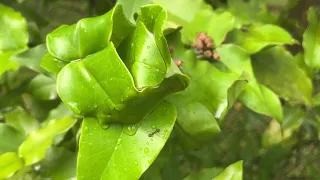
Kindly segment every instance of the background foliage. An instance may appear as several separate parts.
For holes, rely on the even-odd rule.
[[[121,0],[116,1],[108,0],[0,0],[0,179],[66,179],[70,178],[85,179],[201,179],[317,179],[320,172],[320,151],[319,147],[320,125],[319,112],[320,98],[319,94],[320,42],[320,3],[316,0]]]

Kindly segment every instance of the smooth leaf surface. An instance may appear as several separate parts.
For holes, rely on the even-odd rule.
[[[101,128],[101,127],[95,118],[85,118],[82,127],[82,135],[80,139],[80,149],[78,158],[77,179],[81,180],[84,179],[138,179],[142,174],[151,164],[154,161],[167,140],[172,130],[176,117],[176,111],[173,105],[167,102],[163,101],[144,119],[141,118],[142,122],[128,127],[122,127],[122,125],[111,125],[106,129]],[[130,135],[125,132],[132,131],[134,128],[136,132]]]
[[[11,176],[18,170],[24,167],[23,160],[19,158],[18,154],[14,152],[6,152],[8,153],[1,154],[0,157],[0,179],[5,179]]]
[[[311,7],[308,11],[308,26],[303,35],[303,39],[304,57],[305,62],[311,69],[320,68],[320,17],[320,10],[319,8]]]
[[[38,162],[44,158],[47,150],[50,146],[54,137],[59,134],[65,132],[73,126],[76,121],[75,119],[69,118],[62,118],[64,119],[55,120],[55,119],[50,121],[45,127],[38,130],[30,134],[24,142],[20,145],[19,150],[19,156],[20,156],[24,159],[25,165],[30,165]]]
[[[252,57],[253,61],[252,62],[253,68],[258,81],[264,84],[272,89],[276,93],[281,97],[289,101],[299,102],[297,103],[312,104],[312,82],[303,70],[299,68],[295,61],[294,57],[287,51],[283,48],[279,47],[274,47],[260,52]]]
[[[21,132],[25,135],[26,135],[30,134],[33,131],[37,129],[38,129],[39,125],[38,120],[33,117],[25,111],[20,107],[16,108],[16,109],[5,114],[6,123],[12,126]]]
[[[268,46],[275,45],[282,45],[287,44],[291,45],[296,43],[296,42],[288,32],[282,28],[278,26],[270,24],[264,24],[266,25],[255,26],[251,27],[246,30],[243,31],[239,30],[235,31],[233,35],[232,34],[233,39],[232,40],[237,44],[242,47],[251,54],[253,54]]]
[[[280,121],[282,120],[282,110],[281,106],[280,101],[276,95],[271,90],[264,86],[258,83],[254,76],[254,75],[249,54],[242,48],[236,45],[228,44],[230,45],[224,45],[217,49],[217,51],[220,55],[220,60],[232,71],[238,74],[242,73],[244,71],[250,75],[250,79],[248,84],[243,92],[240,97],[241,100],[246,106],[255,111],[272,117]]]
[[[23,141],[25,138],[24,134],[11,126],[7,124],[1,123],[0,126],[0,140],[1,138],[0,145],[0,154],[2,154],[6,152],[15,152],[17,151],[19,146]]]
[[[220,174],[216,177],[212,179],[214,180],[242,180],[243,172],[243,166],[242,168],[243,161],[239,161],[235,163],[230,165]]]
[[[53,100],[57,98],[56,84],[55,79],[52,78],[41,74],[40,74],[31,80],[31,81],[29,85],[29,89],[28,89],[31,94],[38,99],[43,100]]]

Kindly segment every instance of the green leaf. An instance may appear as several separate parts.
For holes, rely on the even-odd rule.
[[[24,167],[23,160],[19,158],[18,154],[14,152],[10,152],[0,155],[0,179],[4,179],[8,178],[13,175],[16,171]]]
[[[310,7],[308,11],[308,26],[303,35],[303,37],[304,59],[306,63],[311,69],[320,68],[320,50],[319,52],[320,44],[320,35],[319,37],[320,31],[320,8]]]
[[[230,12],[226,11],[220,14],[218,14],[210,9],[204,9],[197,14],[191,23],[185,26],[186,27],[182,29],[183,40],[186,42],[192,42],[195,40],[197,32],[205,32],[212,38],[214,42],[214,46],[219,46],[224,40],[228,32],[237,26],[236,25],[235,19],[234,17]]]
[[[162,101],[146,118],[142,119],[142,122],[128,127],[122,127],[122,125],[111,125],[106,129],[101,128],[101,127],[95,118],[85,118],[82,127],[82,135],[80,139],[80,147],[78,160],[77,177],[78,180],[87,179],[138,179],[143,173],[152,163],[154,161],[167,140],[172,130],[176,117],[176,111],[173,105],[167,102]],[[133,128],[137,131],[131,135],[129,135],[125,132]]]
[[[205,168],[203,169],[199,172],[198,172],[191,174],[185,178],[183,179],[186,180],[212,180],[212,177],[214,177],[220,174],[223,170],[224,169],[218,168]]]
[[[20,13],[13,10],[13,9],[0,4],[0,51],[8,51],[20,49],[24,49],[26,46],[28,42],[28,38],[27,25],[26,21],[24,17],[22,17]]]
[[[266,24],[264,25],[254,25],[246,30],[242,31],[238,30],[234,32],[231,37],[234,42],[242,47],[251,54],[253,54],[259,51],[268,46],[275,45],[282,45],[287,44],[291,45],[297,43],[297,41],[293,39],[291,35],[286,31],[280,27],[275,25],[270,24]]]
[[[18,63],[9,60],[11,56],[15,53],[17,52],[13,51],[8,51],[2,52],[0,49],[0,65],[1,63],[0,70],[0,77],[5,71],[10,70],[17,70],[19,66]]]
[[[17,70],[19,66],[18,63],[9,60],[10,56],[26,48],[27,47],[28,39],[27,24],[25,18],[22,17],[20,13],[15,11],[11,8],[4,5],[0,3],[0,65],[1,63],[0,70],[0,77],[6,70]]]
[[[134,14],[138,12],[140,9],[140,7],[149,3],[150,3],[151,0],[129,0],[131,1],[123,0],[118,0],[117,3],[121,4],[123,7],[124,14],[125,14],[127,18],[132,22],[130,23],[135,23],[134,16]]]
[[[16,109],[5,114],[5,117],[6,123],[14,127],[25,135],[27,135],[34,131],[34,130],[38,129],[39,125],[38,121],[33,117],[30,115],[20,107],[16,108]]]
[[[47,150],[50,146],[54,137],[57,135],[65,132],[73,126],[76,121],[75,119],[69,118],[65,118],[57,120],[52,120],[48,123],[46,127],[40,129],[30,134],[24,142],[20,145],[19,150],[19,156],[20,156],[24,159],[25,165],[30,165],[38,162],[44,158]]]
[[[215,180],[242,180],[243,172],[242,167],[243,161],[239,161],[235,163],[230,165],[225,169],[224,170],[221,174],[214,178],[212,179]]]
[[[161,0],[151,0],[154,4],[159,4],[164,7],[164,8],[168,13],[168,20],[175,22],[181,25],[186,25],[192,21],[195,16],[201,9],[205,8],[209,8],[209,6],[205,4],[202,0],[177,0],[173,1]]]
[[[55,80],[49,77],[42,74],[40,74],[31,80],[28,91],[36,98],[42,100],[53,100],[57,98],[56,85],[56,84]]]
[[[240,75],[244,71],[250,75],[250,79],[248,84],[243,92],[240,97],[241,101],[249,108],[255,111],[269,116],[274,118],[279,121],[283,120],[282,119],[282,110],[281,106],[280,101],[276,95],[271,90],[264,86],[258,83],[254,76],[252,68],[251,61],[249,54],[243,49],[236,45],[231,44],[227,45],[224,45],[216,49],[220,56],[220,60],[232,71]]]
[[[47,152],[46,156],[41,163],[41,170],[40,172],[42,177],[47,178],[49,178],[53,180],[57,180],[75,178],[76,174],[76,170],[77,154],[66,149],[62,148],[49,148]]]
[[[15,152],[17,151],[19,146],[23,141],[25,138],[23,133],[17,130],[8,124],[0,123],[0,140],[1,138],[0,145],[0,154],[2,154],[6,152]]]
[[[136,123],[145,117],[163,98],[172,93],[185,89],[188,84],[188,78],[180,72],[176,66],[171,66],[171,60],[166,42],[162,34],[162,30],[165,20],[165,13],[161,7],[157,5],[143,6],[139,15],[138,26],[132,34],[118,46],[120,57],[112,42],[106,48],[79,61],[72,62],[65,66],[59,73],[57,79],[57,91],[63,102],[72,110],[76,113],[81,115],[98,117],[101,123],[117,122],[128,123]],[[150,13],[157,13],[153,20],[148,21]],[[132,36],[135,41],[131,42]],[[71,87],[69,82],[73,82]],[[85,94],[85,97],[79,98]],[[142,106],[146,108],[139,108]],[[123,61],[119,58],[122,57]]]
[[[284,116],[282,124],[280,125],[277,121],[273,120],[270,122],[269,126],[265,131],[263,134],[262,138],[262,142],[263,146],[267,147],[281,142],[289,138],[293,133],[299,129],[302,124],[304,120],[305,114],[305,112],[300,109],[296,108],[284,108]]]
[[[47,35],[47,46],[48,50],[53,57],[61,61],[68,62],[76,60],[80,60],[107,47],[111,40],[116,46],[133,30],[134,26],[127,21],[123,14],[122,10],[121,5],[117,4],[112,10],[105,14],[100,16],[95,17],[87,18],[81,20],[75,24],[69,26],[63,25],[58,28],[51,33]]]
[[[312,104],[312,82],[303,70],[299,68],[295,61],[294,57],[287,51],[281,47],[274,47],[262,51],[252,57],[253,61],[252,62],[253,68],[258,81],[264,84],[272,89],[276,93],[281,97],[287,100],[307,104]]]
[[[44,56],[47,52],[46,46],[43,44],[41,44],[32,48],[10,57],[10,60],[13,61],[19,62],[20,64],[25,66],[37,72],[44,72],[44,69],[40,67],[40,63]]]
[[[189,137],[191,141],[206,141],[211,139],[220,132],[220,128],[216,120],[222,121],[227,112],[233,104],[235,100],[242,91],[247,80],[247,77],[240,77],[233,73],[227,73],[219,71],[215,66],[208,62],[196,59],[194,52],[184,49],[180,39],[180,32],[176,32],[171,34],[167,37],[169,44],[174,47],[174,51],[173,58],[182,60],[183,62],[181,67],[182,71],[190,77],[190,86],[184,91],[173,95],[168,98],[177,108],[178,115],[177,122],[182,129],[183,129],[182,134],[187,133],[189,136],[182,135],[184,138]]]

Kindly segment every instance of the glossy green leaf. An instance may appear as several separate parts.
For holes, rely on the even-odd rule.
[[[55,120],[55,119],[50,121],[45,127],[38,130],[30,134],[24,142],[20,145],[19,150],[19,156],[20,156],[24,159],[25,165],[30,165],[38,162],[44,158],[47,150],[50,146],[54,137],[58,134],[65,132],[73,126],[76,121],[75,119],[69,118],[62,118],[64,119]]]
[[[32,132],[37,129],[38,129],[39,125],[38,121],[33,117],[25,111],[20,107],[18,107],[18,108],[5,114],[6,123],[14,127],[18,130],[26,135],[30,134]]]
[[[53,57],[57,59],[62,61],[69,62],[75,60],[80,60],[91,54],[95,53],[107,47],[111,40],[116,46],[134,29],[133,25],[128,22],[124,16],[122,10],[121,5],[117,4],[112,10],[105,14],[100,16],[95,17],[87,18],[81,20],[75,24],[69,26],[63,25],[58,28],[51,33],[47,35],[47,46],[48,50]]]
[[[242,168],[243,161],[239,161],[235,163],[230,165],[220,174],[216,177],[212,179],[214,180],[242,180],[243,176],[243,166]]]
[[[0,4],[0,51],[5,51],[21,49],[25,48],[28,42],[28,38],[27,25],[25,18],[22,17],[20,13],[13,10],[12,8],[4,6],[3,4]]]
[[[269,24],[264,24],[266,25],[254,25],[246,30],[242,31],[241,30],[235,31],[233,35],[232,34],[233,39],[231,40],[235,41],[235,43],[239,45],[249,52],[251,54],[255,53],[268,46],[275,45],[282,45],[287,44],[291,45],[297,43],[287,31],[278,26]]]
[[[287,51],[283,48],[279,47],[274,47],[260,52],[252,57],[253,61],[252,62],[253,68],[258,81],[264,84],[272,89],[276,93],[281,97],[287,100],[307,104],[312,104],[312,82],[303,70],[299,68],[295,61],[294,57]]]
[[[124,13],[129,20],[133,23],[135,23],[134,16],[134,14],[138,12],[139,11],[141,6],[145,5],[151,2],[151,0],[129,0],[131,1],[123,0],[119,0],[116,2],[120,4],[124,7],[123,8]]]
[[[24,167],[23,160],[19,158],[17,153],[13,152],[7,152],[9,153],[1,154],[0,157],[0,179],[5,179],[11,176],[18,170]]]
[[[220,55],[220,60],[232,71],[238,74],[242,73],[244,71],[250,75],[250,79],[248,84],[243,92],[240,97],[241,100],[246,106],[255,111],[272,117],[279,121],[283,120],[282,119],[282,110],[281,106],[280,101],[276,95],[276,94],[266,87],[258,83],[254,76],[252,68],[250,56],[245,50],[240,47],[236,45],[228,44],[230,45],[224,45],[217,49],[217,51]]]
[[[80,147],[78,159],[77,180],[88,179],[138,179],[142,174],[151,164],[154,161],[167,140],[172,130],[176,117],[176,111],[173,105],[167,102],[162,101],[146,118],[142,119],[142,122],[128,127],[122,127],[122,125],[111,125],[106,129],[101,128],[101,127],[95,118],[85,118],[82,127],[82,135],[80,139]],[[135,129],[136,132],[130,135],[126,133]]]
[[[46,53],[41,61],[40,66],[49,72],[53,73],[53,74],[57,75],[64,66],[68,64],[68,62],[62,61],[50,55],[50,53]]]
[[[39,45],[27,50],[15,55],[11,56],[10,59],[11,61],[15,61],[19,63],[21,64],[19,65],[23,65],[37,72],[44,72],[44,69],[40,67],[40,63],[44,56],[47,52],[46,46],[43,44],[41,44]]]
[[[124,40],[116,50],[112,41],[106,48],[79,61],[74,61],[65,66],[59,73],[57,79],[57,91],[63,102],[76,113],[87,116],[95,116],[103,123],[115,122],[132,123],[136,123],[142,119],[166,96],[174,92],[183,90],[188,84],[188,78],[180,72],[176,66],[171,66],[171,61],[167,44],[162,34],[162,31],[166,15],[162,8],[156,5],[143,6],[139,15],[138,26],[129,37]],[[149,21],[148,18],[151,18],[150,13],[156,13],[157,17]],[[69,82],[73,82],[71,87]],[[132,37],[134,42],[131,42]],[[117,50],[119,51],[120,57],[119,56]],[[83,97],[84,93],[87,96]],[[146,108],[139,108],[142,106]]]
[[[24,134],[11,126],[7,124],[1,123],[0,124],[0,140],[1,138],[0,145],[0,154],[2,154],[6,152],[15,152],[17,151],[19,146],[23,141],[25,138]]]
[[[320,10],[319,8],[311,7],[308,11],[308,26],[303,35],[304,58],[304,59],[306,63],[311,69],[320,68],[320,50],[319,52],[320,46],[320,40],[319,42],[320,36],[319,37],[320,31]]]
[[[76,174],[76,168],[77,154],[66,149],[59,147],[61,148],[52,148],[48,149],[46,156],[41,163],[41,170],[40,172],[42,177],[47,178],[49,178],[53,180],[57,180],[75,178]]]
[[[41,74],[40,74],[31,80],[28,91],[36,98],[42,100],[52,100],[57,98],[56,84],[55,79],[52,78]]]

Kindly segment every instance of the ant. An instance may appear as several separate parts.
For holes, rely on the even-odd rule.
[[[161,129],[155,129],[155,130],[147,135],[150,137],[151,137],[155,134],[161,131],[159,130]]]

